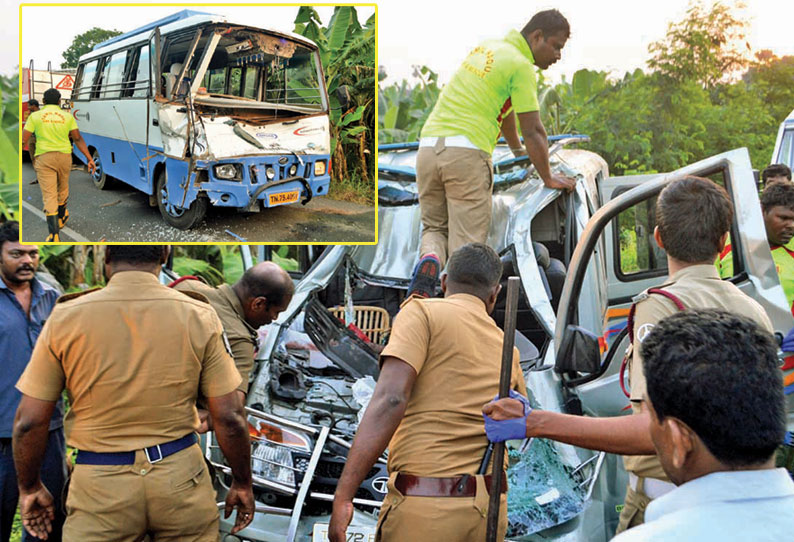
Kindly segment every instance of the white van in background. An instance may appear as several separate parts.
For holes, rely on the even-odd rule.
[[[775,145],[772,157],[771,164],[785,164],[794,170],[794,111],[792,111],[785,120],[781,123]]]

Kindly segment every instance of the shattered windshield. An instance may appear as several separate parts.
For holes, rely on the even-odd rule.
[[[281,37],[245,29],[224,31],[214,48],[211,38],[213,29],[205,27],[190,61],[190,68],[185,75],[185,83],[176,88],[166,86],[166,94],[173,89],[175,97],[185,94],[197,76],[201,81],[196,97],[226,98],[323,111],[323,83],[320,77],[319,58],[316,52],[298,42]],[[167,45],[163,62],[164,80],[176,79],[185,62],[195,33],[173,38]],[[204,54],[211,54],[206,70],[201,73],[197,73]]]

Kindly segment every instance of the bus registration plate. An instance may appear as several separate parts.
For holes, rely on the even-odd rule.
[[[300,192],[301,191],[297,190],[292,191],[273,194],[269,194],[269,205],[273,206],[296,202],[299,200]]]

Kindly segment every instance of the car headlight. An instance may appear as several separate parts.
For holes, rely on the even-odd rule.
[[[314,175],[317,176],[321,176],[325,174],[326,172],[326,162],[323,160],[319,160],[314,163]]]
[[[249,416],[248,421],[249,434],[252,442],[252,471],[255,475],[284,484],[295,486],[295,469],[292,457],[292,450],[307,452],[311,452],[311,448],[308,438],[300,433],[286,428],[274,423]]]
[[[272,180],[274,179],[276,174],[275,169],[271,166],[267,166],[265,173],[268,180]]]
[[[215,177],[219,179],[230,180],[242,180],[241,169],[237,164],[222,164],[214,166]]]

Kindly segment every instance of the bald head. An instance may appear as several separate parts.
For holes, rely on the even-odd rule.
[[[291,277],[279,266],[272,262],[263,262],[257,264],[246,271],[237,283],[232,286],[241,302],[246,320],[251,326],[256,328],[270,323],[288,306],[294,292],[294,287]]]

